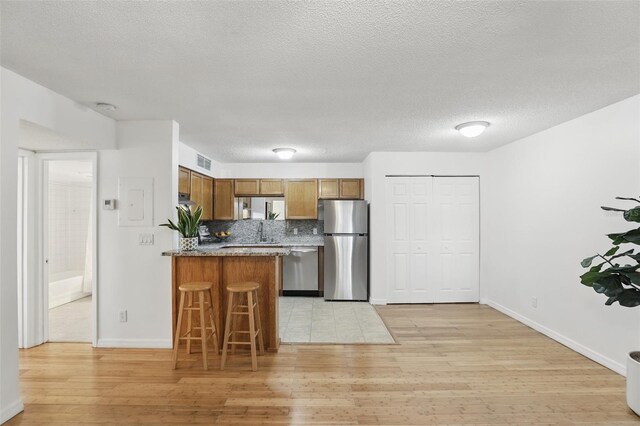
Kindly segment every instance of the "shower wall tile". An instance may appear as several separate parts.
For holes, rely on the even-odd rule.
[[[91,187],[87,185],[56,183],[52,182],[49,186],[48,202],[49,212],[49,273],[54,274],[71,270],[83,270],[85,266],[86,247],[89,223],[91,195]]]

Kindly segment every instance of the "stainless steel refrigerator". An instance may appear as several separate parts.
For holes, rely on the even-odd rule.
[[[324,200],[324,300],[368,300],[368,205],[366,201],[334,200]]]

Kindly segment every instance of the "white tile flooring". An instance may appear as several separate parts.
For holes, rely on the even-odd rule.
[[[279,324],[281,341],[285,343],[335,343],[339,344],[352,343],[394,344],[395,342],[373,306],[365,302],[328,302],[321,298],[299,297],[279,297]]]
[[[54,342],[91,342],[91,315],[92,297],[88,296],[56,307],[49,310],[49,341]]]

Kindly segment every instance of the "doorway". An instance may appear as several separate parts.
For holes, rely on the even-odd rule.
[[[20,172],[18,214],[20,227],[18,231],[19,273],[18,280],[20,347],[27,348],[46,342],[91,342],[95,347],[97,340],[97,282],[96,275],[97,253],[97,214],[96,209],[97,191],[97,152],[70,153],[37,153],[19,157]]]
[[[450,176],[425,176],[421,177],[387,177],[387,217],[389,225],[387,232],[387,281],[389,285],[389,303],[449,303],[479,302],[479,178],[475,176],[466,177]]]
[[[43,230],[46,234],[46,263],[45,288],[47,296],[48,322],[48,342],[91,342],[91,313],[93,286],[93,236],[91,216],[93,212],[93,163],[87,160],[56,160],[50,159],[45,161],[43,169],[43,194],[46,199],[43,204]]]

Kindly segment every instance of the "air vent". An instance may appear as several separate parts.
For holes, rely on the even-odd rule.
[[[197,166],[206,170],[211,171],[211,159],[207,158],[200,154],[197,154]]]

